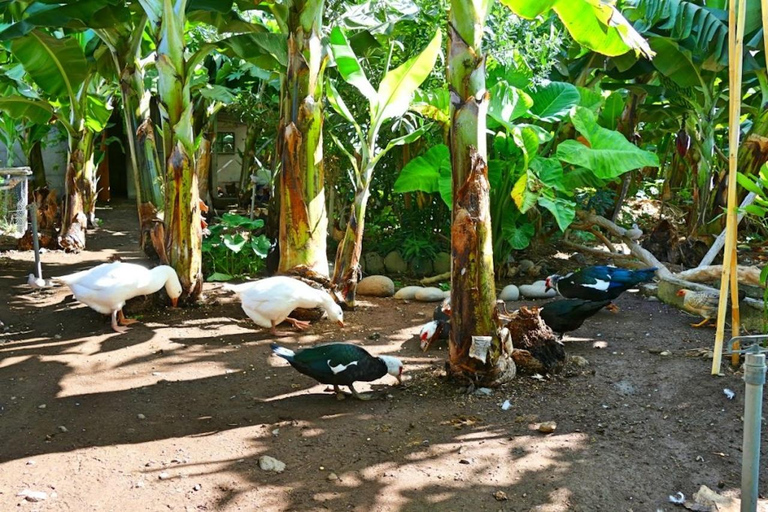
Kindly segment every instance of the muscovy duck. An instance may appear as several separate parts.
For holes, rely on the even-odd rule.
[[[597,301],[588,301],[580,299],[563,300],[555,301],[545,304],[539,311],[540,316],[549,327],[555,332],[561,335],[566,332],[574,331],[581,327],[585,320],[594,315],[602,308],[610,304],[611,300]]]
[[[332,384],[337,395],[343,397],[339,385],[348,386],[355,398],[366,400],[371,396],[362,396],[358,394],[353,385],[356,381],[370,382],[388,374],[393,376],[402,384],[403,363],[398,359],[391,356],[383,356],[375,357],[361,347],[346,343],[332,343],[320,345],[295,352],[272,342],[271,349],[274,354],[287,360],[297,371],[314,379],[323,384]]]
[[[332,321],[336,321],[340,326],[344,326],[342,309],[334,300],[330,294],[322,290],[316,289],[297,279],[284,276],[275,276],[259,280],[236,285],[224,284],[224,289],[236,292],[241,300],[243,311],[259,326],[271,329],[272,334],[276,335],[276,325],[287,320],[300,330],[307,328],[311,324],[307,322],[288,317],[295,308],[311,308],[322,307]]]
[[[111,315],[111,327],[120,334],[128,330],[123,326],[138,322],[124,317],[122,309],[127,300],[138,296],[152,294],[164,287],[174,307],[182,293],[182,287],[174,269],[166,264],[149,269],[140,265],[117,261],[110,263],[105,263],[88,270],[54,278],[52,280],[62,282],[70,288],[75,298],[100,313]]]
[[[444,340],[449,338],[450,332],[450,317],[451,313],[450,296],[434,309],[433,320],[421,327],[420,334],[420,347],[425,353],[435,340]]]
[[[592,266],[561,276],[556,274],[548,277],[546,281],[546,289],[555,288],[560,295],[566,298],[581,299],[595,301],[613,300],[627,290],[636,286],[641,283],[652,280],[657,269],[655,267],[639,270],[624,269],[611,266]]]

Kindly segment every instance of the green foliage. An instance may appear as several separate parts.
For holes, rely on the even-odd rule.
[[[210,225],[202,243],[203,268],[208,281],[226,281],[236,277],[251,276],[264,269],[266,255],[271,245],[269,240],[264,234],[255,234],[264,227],[264,222],[260,219],[251,220],[246,217],[235,214],[225,213],[216,224]]]
[[[437,253],[434,243],[428,239],[420,238],[406,238],[403,243],[401,251],[404,260],[408,261],[421,260],[433,260]]]

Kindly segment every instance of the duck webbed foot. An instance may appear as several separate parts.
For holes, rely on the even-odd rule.
[[[620,308],[616,305],[613,303],[609,303],[605,308],[605,309],[614,313],[618,313],[620,310]]]
[[[111,317],[111,326],[114,331],[120,333],[120,334],[125,333],[128,329],[119,325],[118,326],[118,321],[117,319],[119,310],[115,311],[113,311]]]
[[[296,319],[289,317],[288,316],[285,320],[289,322],[296,328],[300,330],[302,330],[306,329],[310,326],[310,322]]]
[[[118,311],[117,318],[117,323],[122,326],[125,326],[133,324],[138,323],[138,320],[132,319],[125,317],[123,312],[122,309]]]
[[[706,326],[710,321],[710,318],[703,318],[705,319],[698,323],[694,323],[690,324],[692,326],[690,327],[698,328]]]
[[[358,393],[355,389],[351,383],[349,386],[348,386],[352,393],[354,397],[360,400],[369,400],[373,398],[373,394],[362,395]]]

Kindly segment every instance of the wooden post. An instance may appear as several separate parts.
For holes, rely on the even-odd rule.
[[[743,39],[746,10],[746,2],[742,1],[739,6],[737,23],[736,2],[729,2],[729,167],[725,250],[721,281],[713,362],[711,373],[716,376],[720,373],[729,287],[736,292],[738,283],[731,281],[736,262],[737,222],[736,216],[737,204],[737,157],[738,157],[741,96]],[[735,293],[732,301],[735,309],[734,328],[738,330],[738,295]]]

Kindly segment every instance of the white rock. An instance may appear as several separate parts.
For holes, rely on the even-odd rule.
[[[388,297],[392,296],[395,292],[394,282],[389,277],[381,275],[375,275],[373,276],[369,276],[363,279],[358,283],[356,293],[362,296],[369,296]]]
[[[40,491],[34,491],[29,489],[25,489],[16,495],[25,498],[26,501],[33,502],[37,502],[42,501],[47,499],[48,497],[47,493]]]
[[[556,290],[552,289],[546,292],[546,281],[540,280],[528,285],[521,285],[519,288],[519,292],[526,298],[532,299],[539,298],[546,298],[555,297],[557,294]]]
[[[433,302],[442,301],[445,297],[444,292],[440,288],[434,287],[427,287],[421,289],[417,291],[414,297],[415,300],[423,302]]]
[[[512,405],[509,399],[508,399],[504,401],[501,407],[501,409],[505,411],[510,409]]]
[[[147,417],[143,414],[139,413],[138,415],[137,413],[137,417],[139,420],[143,420]]]
[[[445,290],[443,293],[443,297],[446,298],[450,298],[451,294],[451,291],[449,290]]]
[[[518,301],[520,294],[520,292],[517,286],[513,284],[505,286],[499,295],[499,299],[505,301]]]
[[[417,291],[424,289],[419,286],[407,286],[400,289],[395,293],[394,298],[396,299],[409,300],[413,300]]]
[[[265,471],[272,471],[278,473],[280,473],[284,471],[286,467],[286,464],[272,457],[268,456],[260,456],[258,463],[260,468]]]
[[[170,475],[166,472],[161,472],[158,477],[161,480],[166,480],[170,478]]]

